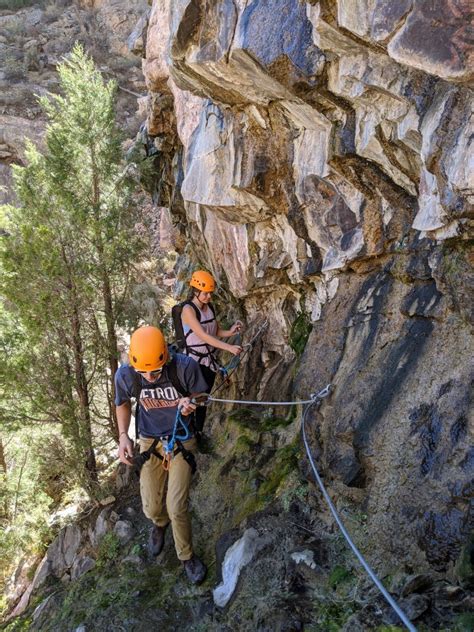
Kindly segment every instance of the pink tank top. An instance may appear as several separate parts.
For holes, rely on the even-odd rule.
[[[190,327],[183,322],[183,330],[186,337],[186,354],[194,358],[199,363],[210,368],[217,372],[218,366],[214,357],[215,347],[205,344],[199,336],[192,331]],[[198,307],[200,314],[200,323],[205,332],[213,336],[217,335],[218,325],[212,310],[209,306],[205,306],[202,310]]]

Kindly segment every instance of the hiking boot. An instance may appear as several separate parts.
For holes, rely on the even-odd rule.
[[[161,552],[163,548],[165,539],[166,526],[162,527],[156,526],[158,525],[153,525],[150,533],[148,545],[149,551],[153,556],[158,556]]]
[[[207,572],[207,568],[204,563],[199,560],[195,555],[189,560],[183,561],[183,566],[188,579],[192,583],[196,585],[202,583],[205,578]]]

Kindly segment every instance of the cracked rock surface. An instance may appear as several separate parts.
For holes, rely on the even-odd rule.
[[[392,3],[381,0],[318,2],[155,0],[152,5],[143,67],[149,92],[147,128],[155,143],[164,146],[156,175],[155,202],[166,210],[180,238],[174,241],[180,255],[177,267],[179,292],[195,262],[211,270],[237,315],[243,316],[252,334],[264,315],[271,320],[257,359],[250,357],[238,387],[247,398],[304,397],[329,381],[335,386],[332,398],[312,417],[312,437],[326,480],[337,498],[359,504],[367,512],[372,544],[387,569],[404,565],[409,572],[433,569],[451,575],[472,526],[473,429],[469,396],[471,383],[473,258],[471,246],[473,188],[472,165],[472,50],[467,33],[469,2],[427,3],[414,0]],[[158,115],[175,123],[164,133],[153,126]],[[167,114],[157,106],[166,97]]]

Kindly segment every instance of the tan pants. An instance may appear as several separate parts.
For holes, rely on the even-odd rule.
[[[169,471],[164,470],[161,460],[153,456],[142,466],[140,477],[140,490],[144,514],[158,526],[165,527],[170,521],[178,559],[187,560],[193,556],[192,542],[191,521],[188,508],[189,492],[192,475],[191,468],[180,453],[172,458]],[[153,439],[140,438],[140,453],[146,450],[153,444]],[[197,447],[196,438],[183,442],[183,447],[194,452]],[[156,450],[163,456],[162,444],[158,443]]]

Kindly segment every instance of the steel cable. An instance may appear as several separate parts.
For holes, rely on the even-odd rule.
[[[324,397],[329,394],[329,386],[315,396],[303,412],[302,423],[302,436],[308,458],[315,477],[319,487],[325,499],[338,526],[353,552],[375,585],[406,627],[411,632],[417,632],[414,626],[385,588],[356,546],[353,542],[337,512],[335,507],[322,481],[315,464],[309,446],[306,435],[305,427],[307,414],[313,405],[317,403]]]

